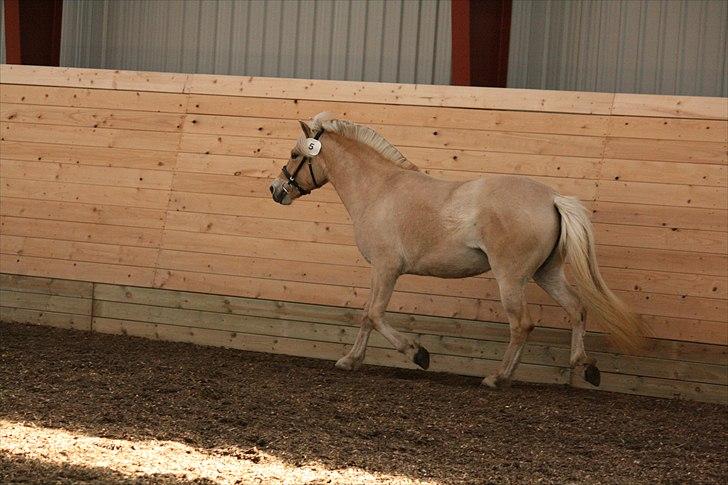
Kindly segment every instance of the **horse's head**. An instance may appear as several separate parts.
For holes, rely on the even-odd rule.
[[[300,121],[303,133],[292,150],[288,161],[270,187],[273,200],[283,205],[289,205],[297,198],[308,194],[313,190],[322,186],[328,182],[328,177],[325,165],[320,156],[322,148],[320,139],[324,132],[317,116],[312,123]]]

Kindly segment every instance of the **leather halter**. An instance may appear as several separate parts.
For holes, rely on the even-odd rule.
[[[307,195],[314,189],[320,187],[315,178],[312,166],[311,159],[313,157],[305,156],[292,173],[290,173],[285,165],[281,169],[284,176],[287,180],[289,186],[295,187],[301,195]],[[302,188],[296,180],[296,176],[305,163],[307,164],[314,187],[310,190]],[[314,139],[318,140],[324,132],[324,130],[320,130],[314,137]],[[284,190],[286,190],[284,185]]]

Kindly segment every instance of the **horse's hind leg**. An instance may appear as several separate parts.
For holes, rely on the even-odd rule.
[[[499,277],[498,282],[501,295],[501,300],[510,324],[510,341],[505,353],[501,366],[498,370],[484,379],[483,384],[492,387],[508,386],[515,370],[520,360],[521,353],[527,339],[534,326],[530,317],[525,299],[525,290],[526,278],[512,278]]]
[[[586,312],[576,292],[569,286],[564,273],[563,261],[559,258],[555,258],[537,271],[533,279],[556,301],[567,311],[572,323],[572,330],[570,364],[573,369],[579,366],[584,366],[584,379],[597,387],[600,383],[600,374],[595,359],[587,356],[584,345]]]

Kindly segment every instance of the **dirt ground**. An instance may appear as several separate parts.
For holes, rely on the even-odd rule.
[[[332,362],[30,326],[0,324],[0,482],[46,483],[173,483],[194,482],[265,483],[409,483],[420,481],[442,483],[725,483],[728,478],[728,408],[724,406],[640,397],[551,386],[515,383],[511,389],[495,391],[480,387],[480,379],[368,366],[354,374],[337,371]]]

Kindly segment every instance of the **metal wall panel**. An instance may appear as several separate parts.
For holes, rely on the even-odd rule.
[[[450,0],[125,0],[65,0],[64,7],[61,60],[63,66],[290,77],[437,84],[449,84],[451,43]]]
[[[728,2],[720,0],[513,0],[508,81],[508,87],[593,91],[716,96],[728,96],[728,66],[725,35],[728,30]]]

